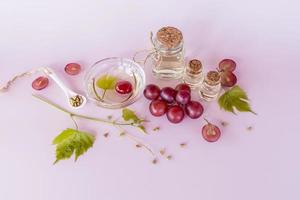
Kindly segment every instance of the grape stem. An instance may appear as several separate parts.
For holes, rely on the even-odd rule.
[[[205,117],[204,120],[208,123],[206,124],[211,124]]]
[[[77,131],[78,129],[78,125],[76,121],[75,122],[75,117],[93,121],[109,124],[115,127],[116,128],[121,128],[121,126],[132,126],[138,128],[140,128],[138,126],[131,122],[132,123],[124,123],[115,121],[111,121],[99,118],[92,117],[84,115],[77,114],[70,111],[58,105],[43,97],[33,94],[34,97],[45,103],[69,115],[71,118],[76,128]],[[125,136],[134,142],[138,143],[154,157],[155,157],[155,153],[151,150],[151,148],[141,142],[134,136],[130,134],[127,133],[123,135]],[[148,121],[143,119],[139,121],[142,122],[146,122]]]

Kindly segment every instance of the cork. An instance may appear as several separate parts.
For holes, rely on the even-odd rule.
[[[201,73],[202,69],[202,64],[199,60],[195,59],[193,59],[189,61],[188,73],[189,72],[191,74],[197,74]]]
[[[209,71],[206,76],[205,81],[207,83],[210,85],[216,85],[220,83],[220,76],[219,72],[215,71]]]
[[[176,47],[180,44],[183,39],[183,36],[181,31],[174,27],[167,26],[160,29],[157,33],[157,39],[161,44],[167,48],[172,48]]]

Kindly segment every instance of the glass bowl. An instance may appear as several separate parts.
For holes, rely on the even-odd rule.
[[[144,89],[145,85],[145,75],[144,71],[139,64],[133,61],[128,59],[115,57],[106,58],[96,62],[88,70],[85,76],[85,88],[88,99],[95,103],[97,105],[101,107],[108,108],[112,109],[123,108],[135,102],[141,95]],[[120,94],[115,90],[115,86],[116,82],[121,80],[125,80],[130,82],[132,86],[132,91],[128,94]],[[99,79],[106,81],[102,82],[102,86],[99,87]],[[103,84],[106,88],[107,84],[109,85],[109,89],[103,89]]]

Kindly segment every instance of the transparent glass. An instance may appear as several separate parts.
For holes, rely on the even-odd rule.
[[[221,84],[219,83],[215,85],[212,85],[208,84],[205,80],[201,85],[199,89],[199,96],[206,101],[210,101],[214,100],[218,97],[221,90]]]
[[[183,77],[183,82],[189,85],[191,89],[195,89],[199,87],[203,82],[204,78],[204,75],[202,69],[201,72],[198,74],[193,74],[188,72],[187,68],[186,67]]]
[[[155,38],[153,42],[156,51],[153,53],[152,58],[152,62],[153,66],[152,70],[154,75],[159,78],[166,79],[177,79],[181,78],[184,71],[184,54],[183,41],[177,46],[173,48],[167,48],[165,47]]]
[[[87,72],[85,76],[85,88],[88,99],[95,103],[97,105],[101,107],[114,109],[117,108],[123,108],[133,103],[140,97],[145,86],[145,75],[144,71],[139,64],[131,60],[123,58],[114,57],[110,58],[106,58],[97,62],[90,67]],[[117,80],[125,80],[130,82],[133,86],[133,90],[130,94],[122,95],[116,92],[114,88],[106,91],[96,86],[96,82],[102,75],[109,75],[117,78]]]

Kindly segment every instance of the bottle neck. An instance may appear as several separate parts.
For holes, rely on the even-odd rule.
[[[160,53],[164,55],[174,55],[179,53],[183,51],[184,50],[183,47],[183,39],[177,46],[170,48],[168,48],[157,40],[157,38],[155,38],[153,42],[155,50],[156,50]]]

